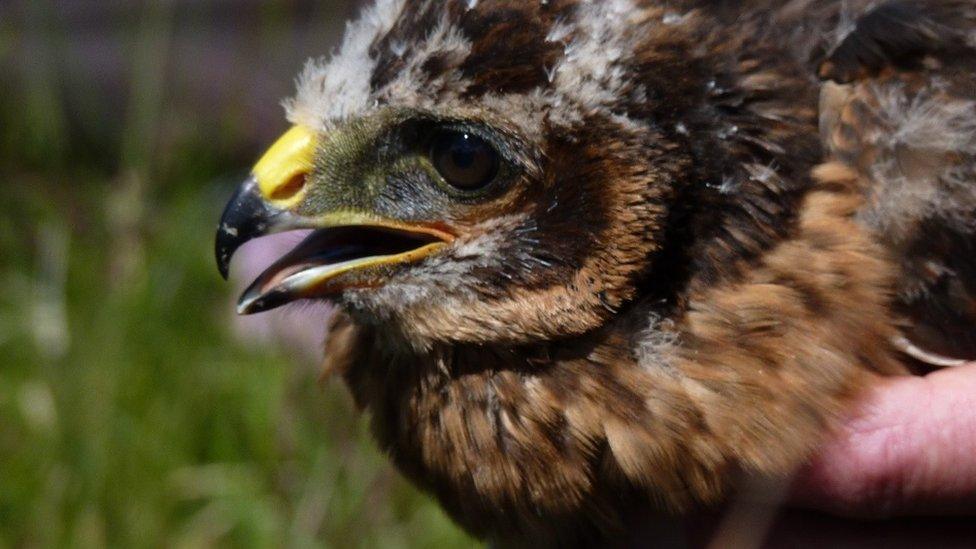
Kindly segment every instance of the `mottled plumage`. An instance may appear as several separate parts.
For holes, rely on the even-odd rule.
[[[722,500],[744,476],[786,477],[801,464],[872,376],[906,373],[910,368],[976,358],[976,7],[970,1],[654,1],[380,0],[352,25],[333,58],[309,62],[287,107],[289,119],[315,138],[314,162],[287,183],[257,198],[252,184],[224,217],[235,221],[243,203],[262,211],[245,236],[225,221],[217,248],[223,266],[240,241],[273,230],[328,227],[259,280],[241,304],[248,313],[299,298],[329,299],[340,305],[326,344],[326,371],[343,376],[360,407],[370,415],[376,439],[404,474],[435,496],[461,525],[477,536],[508,544],[571,544],[621,536],[634,515],[650,508],[673,514]],[[442,134],[479,136],[501,159],[493,180],[476,193],[444,186],[428,144]],[[310,262],[336,263],[310,253],[343,246],[402,251],[405,226],[422,250],[298,281]]]

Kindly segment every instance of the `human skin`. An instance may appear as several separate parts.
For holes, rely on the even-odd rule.
[[[813,460],[796,476],[786,509],[765,511],[776,515],[761,534],[747,538],[751,544],[717,543],[713,536],[702,547],[745,546],[804,548],[836,547],[901,549],[924,547],[976,547],[976,364],[933,372],[925,377],[880,378]]]
[[[836,547],[901,549],[924,547],[976,547],[976,364],[933,372],[923,377],[879,378],[807,466],[797,473],[791,485],[753,483],[748,494],[715,511],[688,519],[685,542],[674,546],[718,548],[770,547],[807,548]]]
[[[879,379],[837,433],[827,441],[817,456],[798,478],[793,497],[794,504],[845,516],[879,518],[913,515],[976,515],[976,364],[935,371],[927,376]]]

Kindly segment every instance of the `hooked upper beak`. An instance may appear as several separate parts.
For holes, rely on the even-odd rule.
[[[276,232],[287,227],[285,221],[291,218],[287,213],[268,204],[257,190],[258,186],[256,178],[252,175],[239,187],[226,206],[220,221],[216,237],[215,252],[218,269],[223,278],[227,279],[229,275],[230,263],[236,251],[245,243],[255,238]]]
[[[250,314],[272,309],[295,300],[328,296],[349,287],[376,285],[382,269],[393,265],[418,261],[444,247],[454,239],[454,235],[439,225],[397,221],[365,212],[357,212],[338,207],[333,211],[298,214],[294,209],[304,198],[314,162],[317,140],[313,132],[297,125],[275,143],[253,169],[251,175],[238,189],[225,208],[218,227],[215,245],[216,263],[221,274],[226,280],[234,253],[249,240],[278,232],[300,229],[316,229],[312,234],[258,277],[239,299],[238,310],[239,314]],[[356,274],[373,272],[369,280],[357,280]]]
[[[255,165],[250,176],[238,189],[225,208],[217,232],[215,251],[219,271],[224,278],[228,278],[230,262],[237,249],[249,240],[272,233],[300,228],[302,224],[298,218],[286,210],[301,200],[304,194],[308,175],[312,169],[317,142],[316,133],[302,126],[294,126],[277,141]]]

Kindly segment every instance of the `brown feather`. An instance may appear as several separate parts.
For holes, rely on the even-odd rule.
[[[834,157],[858,170],[870,182],[866,192],[870,200],[861,217],[878,234],[900,266],[895,310],[902,316],[906,336],[925,353],[940,355],[945,359],[976,359],[976,132],[976,51],[973,47],[976,30],[976,8],[969,2],[942,1],[938,2],[889,2],[868,13],[820,70],[822,75],[848,84],[825,84],[822,105],[822,133],[828,149]]]
[[[369,291],[344,293],[326,345],[327,370],[343,377],[361,408],[370,414],[375,437],[405,475],[438,498],[450,515],[473,534],[509,545],[581,545],[623,535],[631,518],[648,507],[674,514],[722,500],[740,475],[786,477],[807,458],[849,404],[875,375],[902,375],[909,360],[898,354],[899,328],[932,352],[976,357],[975,145],[963,130],[974,126],[974,12],[967,1],[888,2],[870,11],[871,1],[757,0],[738,2],[641,0],[620,14],[598,12],[614,3],[404,0],[396,20],[369,39],[369,84],[340,112],[306,100],[337,87],[311,67],[290,110],[293,120],[330,132],[360,120],[379,120],[388,109],[472,120],[517,137],[524,170],[515,189],[492,202],[464,206],[451,220],[460,228],[457,247],[441,258],[464,273],[448,280],[423,265],[412,276],[438,297],[409,303],[395,292]],[[948,138],[925,148],[926,111],[950,124]],[[467,269],[476,253],[457,251],[466,244],[499,260]],[[938,199],[925,203],[904,182],[928,185]],[[604,16],[620,17],[626,24],[602,28]]]

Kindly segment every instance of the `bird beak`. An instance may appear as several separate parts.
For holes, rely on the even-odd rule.
[[[455,237],[441,227],[381,218],[368,212],[357,212],[342,208],[321,212],[295,211],[305,196],[313,167],[318,140],[312,131],[297,125],[280,138],[256,164],[250,176],[238,189],[226,207],[218,227],[215,245],[216,263],[221,274],[226,280],[233,255],[241,246],[252,239],[279,232],[300,229],[316,229],[304,241],[260,275],[242,295],[238,304],[239,314],[251,314],[266,311],[296,300],[329,296],[348,287],[376,285],[382,269],[398,264],[415,262],[444,247]],[[355,275],[372,272],[370,277]]]
[[[294,126],[271,147],[253,168],[250,176],[237,190],[225,208],[217,231],[215,251],[218,268],[222,276],[227,280],[231,260],[235,252],[245,243],[255,238],[287,230],[302,228],[301,220],[287,209],[301,200],[307,175],[311,172],[317,140],[313,132],[301,126]]]

